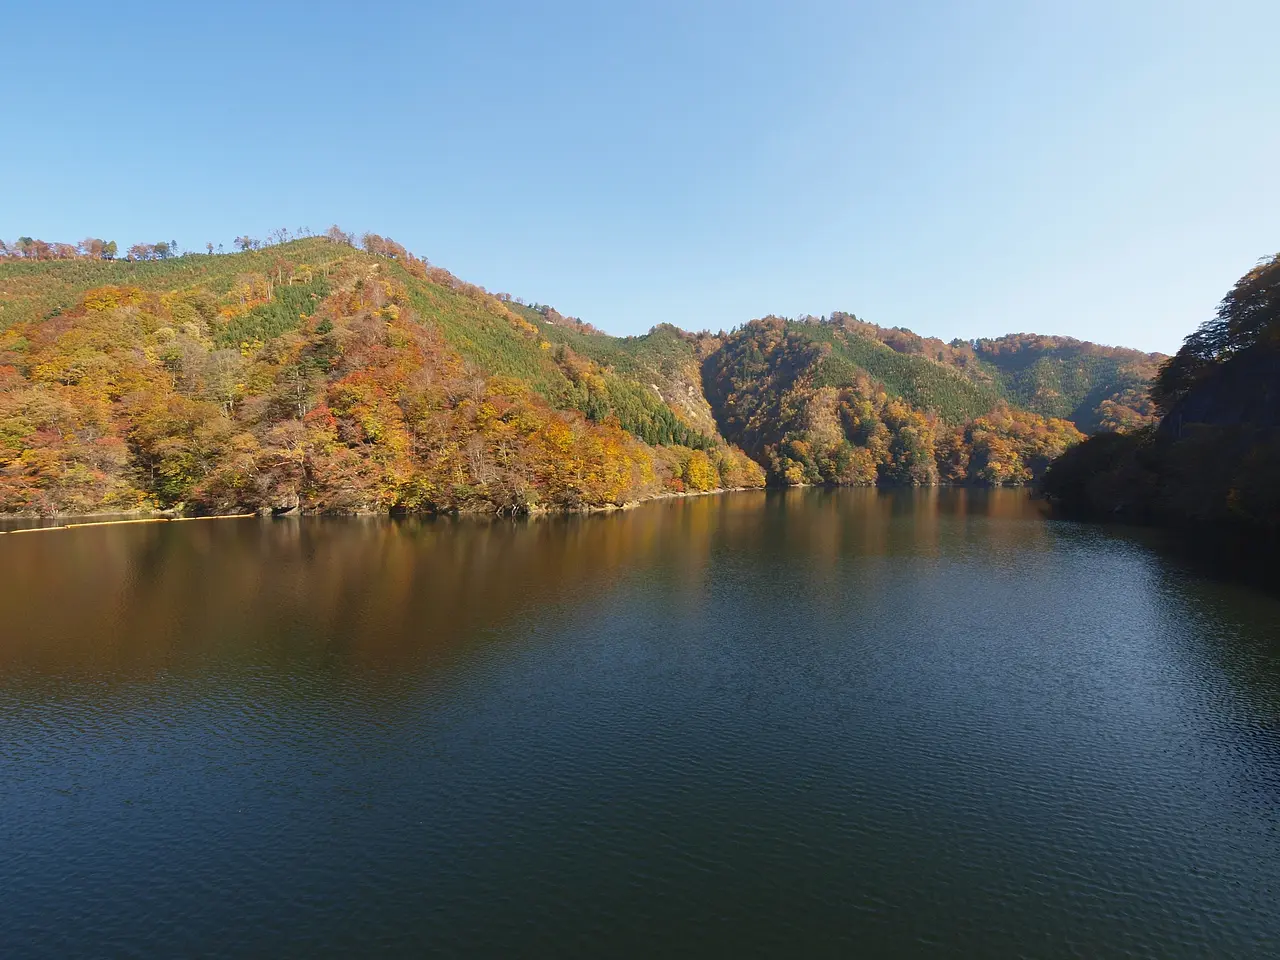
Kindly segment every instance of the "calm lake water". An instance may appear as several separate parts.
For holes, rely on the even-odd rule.
[[[1023,491],[852,491],[733,495],[657,503],[621,514],[508,523],[300,519],[142,525],[0,537],[0,956],[504,956],[838,955],[1091,957],[1280,955],[1280,600],[1192,575],[1143,534],[1049,520]]]

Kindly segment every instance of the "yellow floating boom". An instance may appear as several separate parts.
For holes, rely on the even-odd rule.
[[[135,524],[205,520],[231,519],[255,517],[257,513],[245,513],[232,515],[219,515],[199,517],[162,517],[99,521],[90,521],[53,526],[25,528],[16,530],[0,531],[0,535],[32,533],[112,525]]]

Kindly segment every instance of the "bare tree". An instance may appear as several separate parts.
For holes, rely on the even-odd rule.
[[[331,242],[344,244],[348,246],[355,246],[353,235],[344,231],[335,224],[326,231],[325,236]]]

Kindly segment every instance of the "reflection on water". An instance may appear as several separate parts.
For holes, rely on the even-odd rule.
[[[655,952],[971,954],[1055,956],[1269,954],[1280,936],[1280,602],[1244,588],[1199,579],[1136,534],[1053,521],[1023,491],[924,490],[751,493],[660,502],[622,513],[524,522],[254,519],[45,532],[0,540],[0,955],[163,953],[651,954]]]
[[[669,604],[699,603],[711,554],[720,546],[781,561],[798,555],[814,576],[831,575],[842,555],[940,558],[945,545],[939,518],[992,520],[979,547],[989,553],[1032,551],[1050,535],[1035,506],[1019,493],[925,489],[882,492],[749,493],[663,502],[617,514],[510,521],[357,518],[328,520],[286,519],[107,527],[34,534],[3,541],[0,615],[11,630],[0,650],[0,668],[11,676],[26,669],[46,675],[89,672],[96,678],[203,667],[210,656],[235,659],[320,655],[332,669],[397,670],[441,655],[524,612],[584,602],[619,576],[650,570],[663,578]]]

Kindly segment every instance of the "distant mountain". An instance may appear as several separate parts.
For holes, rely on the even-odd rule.
[[[329,234],[260,246],[243,237],[239,254],[176,254],[176,244],[134,245],[125,260],[111,257],[116,245],[88,239],[78,247],[24,239],[0,254],[0,512],[76,513],[167,508],[213,512],[253,509],[328,511],[404,510],[517,512],[609,506],[663,494],[778,483],[1021,482],[1036,477],[1050,458],[1081,438],[1071,423],[1043,415],[1065,409],[1105,428],[1130,426],[1134,417],[1097,414],[1141,387],[1141,354],[1050,338],[947,344],[865,324],[844,313],[823,321],[758,320],[728,334],[691,334],[663,324],[642,337],[612,337],[550,308],[483,291],[414,256],[392,240],[367,234],[359,245],[336,229]]]
[[[846,314],[824,321],[756,320],[731,334],[704,361],[704,384],[723,434],[765,465],[771,480],[780,483],[874,483],[930,484],[940,482],[1020,483],[1036,478],[1052,458],[1083,438],[1073,425],[1010,407],[990,379],[970,377],[951,364],[892,349]]]
[[[883,343],[898,354],[936,361],[959,369],[979,385],[991,387],[1002,400],[1042,416],[1068,419],[1084,432],[1123,432],[1155,422],[1156,413],[1147,391],[1166,355],[1118,347],[1104,346],[1071,338],[1033,334],[1010,334],[996,339],[956,340],[946,343],[939,339],[922,337],[904,328],[883,328],[838,312],[831,319],[848,330]]]
[[[1126,432],[1156,421],[1156,409],[1149,396],[1150,385],[1166,355],[1105,346],[1068,338],[1015,333],[996,339],[973,340],[972,347],[982,366],[993,371],[1005,399],[1040,415],[1069,419],[1083,432]]]

